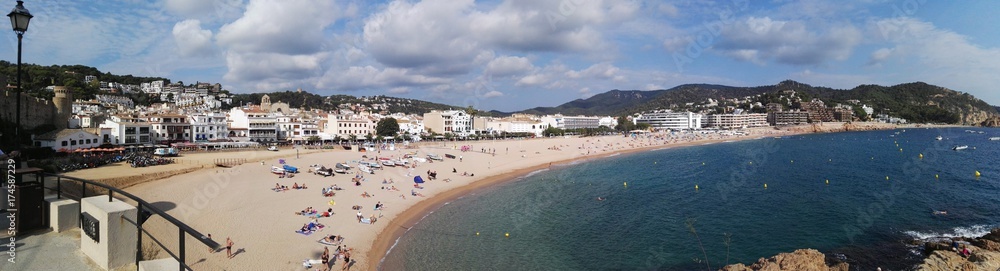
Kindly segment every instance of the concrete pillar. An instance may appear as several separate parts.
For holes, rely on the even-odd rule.
[[[99,235],[96,241],[86,234],[88,225],[84,224],[81,228],[81,251],[105,270],[110,270],[135,263],[135,251],[137,240],[137,229],[133,224],[124,220],[136,221],[137,215],[137,209],[131,205],[116,199],[109,203],[107,195],[82,198],[81,209],[84,215],[88,215],[98,222],[97,229]]]
[[[49,223],[52,230],[56,232],[62,232],[79,226],[80,203],[74,200],[68,199],[58,199],[54,196],[45,198],[45,200],[48,204],[49,216]]]

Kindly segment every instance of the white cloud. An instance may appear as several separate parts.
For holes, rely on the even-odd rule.
[[[993,91],[1000,82],[1000,60],[1000,48],[977,45],[968,37],[914,18],[901,17],[876,21],[871,23],[868,31],[873,38],[883,40],[892,46],[875,52],[871,60],[877,60],[881,53],[889,52],[879,64],[899,58],[898,70],[893,68],[894,73],[888,74],[897,82],[921,81],[971,93],[982,99],[993,102],[1000,100],[1000,92]]]
[[[872,53],[869,58],[867,65],[872,66],[876,65],[880,65],[883,61],[887,60],[892,54],[894,50],[889,48],[880,48]]]
[[[504,96],[505,95],[501,92],[494,90],[492,90],[482,95],[483,98],[491,98]]]
[[[174,27],[172,32],[174,40],[177,45],[182,56],[207,56],[215,52],[212,42],[212,31],[201,28],[200,20],[190,19],[177,23]]]
[[[503,56],[494,59],[487,64],[485,69],[485,73],[493,76],[502,77],[514,75],[521,75],[534,69],[534,67],[530,60],[524,57],[508,56]]]
[[[861,32],[851,25],[841,26],[832,26],[820,31],[811,31],[805,22],[774,20],[768,17],[759,18],[751,17],[746,20],[729,25],[723,29],[720,35],[721,39],[714,48],[724,54],[739,60],[763,64],[773,61],[784,64],[799,65],[819,65],[829,61],[844,60],[850,56],[853,49],[861,40]]]

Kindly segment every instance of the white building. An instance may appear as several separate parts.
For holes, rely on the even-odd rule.
[[[151,135],[152,131],[151,126],[144,118],[138,118],[128,115],[113,115],[103,123],[99,127],[110,129],[108,143],[116,145],[144,145],[153,143]]]
[[[740,129],[754,127],[761,127],[768,126],[767,118],[767,114],[713,114],[705,116],[705,127],[710,127],[722,129]]]
[[[232,108],[229,114],[229,130],[239,131],[242,132],[246,128],[246,137],[249,141],[258,142],[277,142],[277,122],[276,117],[272,114],[263,110],[258,107],[252,107],[250,108]],[[238,138],[243,138],[241,137],[237,135]]]
[[[502,132],[513,133],[530,133],[536,136],[544,136],[543,134],[544,130],[550,127],[550,124],[537,119],[513,118],[505,118],[503,119],[490,119],[486,121],[486,132],[493,134],[498,134]]]
[[[633,121],[637,124],[640,123],[647,123],[654,129],[668,129],[677,130],[700,129],[702,126],[702,121],[703,115],[689,112],[654,112],[641,115]]]
[[[423,115],[424,128],[429,132],[445,134],[449,133],[464,137],[474,133],[472,117],[464,111],[458,110],[454,110],[442,111],[434,110]]]
[[[374,134],[376,123],[371,120],[368,116],[353,114],[344,115],[336,114],[328,114],[326,125],[324,128],[324,133],[343,139],[349,139],[353,135],[357,139],[364,139],[367,135]]]
[[[548,123],[549,126],[561,129],[570,129],[593,128],[597,128],[602,125],[601,123],[603,118],[595,116],[564,116],[560,114],[554,115],[541,116],[541,121]]]
[[[227,118],[224,113],[204,113],[192,114],[187,117],[193,134],[192,138],[194,142],[204,142],[209,141],[224,140],[228,139],[229,134]]]
[[[101,145],[101,136],[88,132],[82,129],[63,129],[35,136],[33,139],[35,147],[48,147],[58,151],[72,151],[78,149],[84,149],[97,147]]]

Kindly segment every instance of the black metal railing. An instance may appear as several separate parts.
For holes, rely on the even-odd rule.
[[[137,227],[136,258],[135,263],[138,270],[139,261],[143,258],[142,238],[145,233],[151,240],[166,252],[179,263],[179,270],[193,270],[186,264],[186,248],[185,237],[189,235],[196,238],[200,242],[213,250],[219,250],[220,244],[142,199],[136,196],[112,186],[78,178],[46,173],[37,173],[38,179],[43,185],[44,189],[55,192],[56,198],[61,199],[65,197],[70,198],[69,191],[63,190],[63,182],[68,181],[81,184],[77,200],[86,198],[88,186],[102,188],[107,190],[108,201],[112,202],[116,194],[134,201],[137,206],[137,222],[126,218],[125,220]],[[153,215],[158,215],[178,228],[178,244],[176,252],[168,248],[159,240],[143,228],[143,223]],[[45,177],[53,177],[55,182],[55,188],[48,187],[44,182],[52,180]]]

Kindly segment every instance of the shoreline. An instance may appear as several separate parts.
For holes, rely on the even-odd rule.
[[[553,166],[564,166],[572,163],[638,153],[688,147],[694,147],[712,144],[737,142],[777,136],[778,135],[760,135],[756,136],[746,136],[735,138],[727,138],[704,140],[670,144],[648,146],[611,152],[600,156],[585,156],[560,160],[546,164],[541,164],[496,175],[488,176],[470,183],[464,186],[448,190],[410,206],[388,223],[396,227],[387,227],[378,232],[367,253],[367,266],[372,270],[379,270],[384,259],[402,236],[431,212],[436,210],[449,202],[483,189],[516,181],[525,177],[533,172],[545,169],[549,169]],[[784,130],[780,136],[787,136],[812,134],[804,131],[795,132]]]
[[[518,180],[535,171],[550,168],[550,165],[543,164],[538,165],[480,179],[464,186],[445,191],[431,198],[418,202],[406,209],[389,222],[396,227],[387,227],[378,232],[366,254],[367,260],[367,267],[371,270],[379,270],[384,259],[402,236],[431,212],[436,210],[446,203],[485,188],[504,184]],[[769,131],[779,132],[781,135],[751,135],[734,138],[726,138],[706,140],[697,140],[688,142],[648,146],[637,148],[614,151],[597,157],[587,156],[566,159],[550,163],[553,166],[557,165],[561,166],[576,162],[636,153],[713,144],[736,142],[771,137],[793,136],[797,135],[886,130],[914,128],[950,128],[967,126],[918,124],[896,125],[892,124],[880,125],[865,125],[861,127],[850,126],[826,127],[821,124],[819,128],[828,128],[819,130],[811,125],[799,125],[780,128],[770,127]]]

